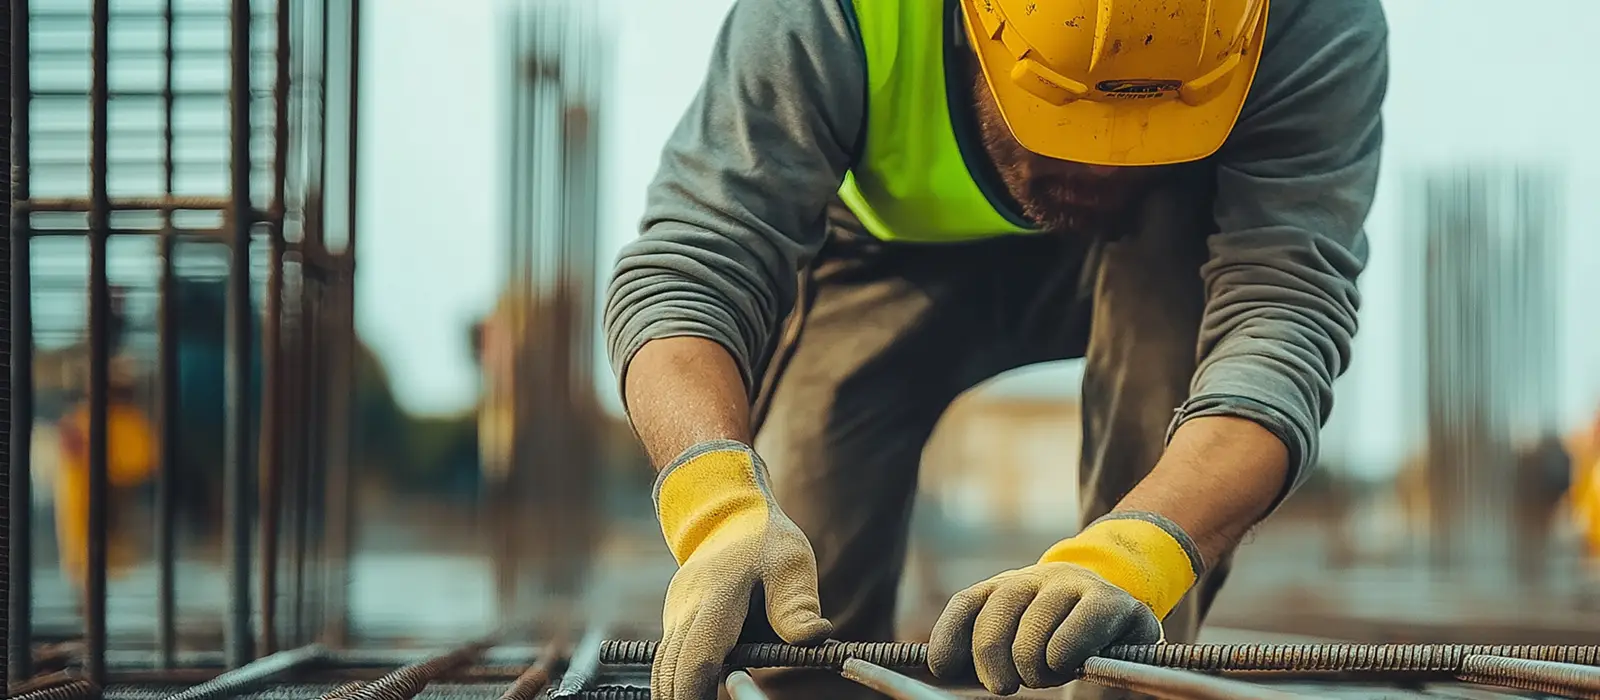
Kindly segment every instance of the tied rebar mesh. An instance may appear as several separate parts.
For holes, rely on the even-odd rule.
[[[1495,685],[1586,700],[1600,700],[1600,668],[1485,655],[1471,655],[1464,658],[1456,677],[1464,682]]]
[[[1207,645],[1166,644],[1110,647],[1098,657],[1177,669],[1200,671],[1371,671],[1455,672],[1467,656],[1483,655],[1592,666],[1600,665],[1600,646],[1414,644],[1376,645],[1350,644],[1303,645]],[[875,642],[831,642],[813,648],[769,643],[737,645],[727,658],[728,665],[748,667],[841,667],[849,657],[890,668],[925,668],[927,656],[926,644]],[[648,665],[653,659],[657,641],[611,640],[601,645],[601,662],[616,665]]]

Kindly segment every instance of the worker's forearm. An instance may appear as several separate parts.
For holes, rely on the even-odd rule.
[[[751,440],[749,403],[739,370],[730,354],[716,342],[701,337],[672,337],[654,340],[644,344],[631,360],[625,380],[625,395],[630,418],[653,465],[658,471],[691,446],[711,439],[729,439],[749,444]]]
[[[1115,510],[1137,510],[1158,513],[1173,521],[1193,538],[1208,567],[1228,551],[1265,515],[1283,488],[1288,471],[1288,452],[1282,441],[1253,421],[1234,417],[1210,416],[1191,419],[1179,428],[1152,472],[1119,503]]]

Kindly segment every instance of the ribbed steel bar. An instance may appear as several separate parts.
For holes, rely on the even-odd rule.
[[[241,667],[255,656],[253,648],[250,562],[251,550],[250,425],[251,322],[250,291],[250,240],[256,217],[251,200],[251,82],[249,53],[251,42],[250,0],[232,0],[230,20],[230,174],[228,202],[232,229],[227,295],[224,389],[225,402],[224,509],[225,546],[227,553],[229,600],[224,629],[224,645],[230,667]]]
[[[267,286],[264,303],[261,349],[263,356],[259,440],[260,528],[261,645],[263,653],[273,653],[278,647],[277,592],[282,491],[281,436],[283,420],[280,388],[282,363],[281,332],[287,177],[289,100],[290,0],[277,0],[276,41],[274,57],[276,71],[273,88],[274,118],[274,151],[272,165],[272,197],[269,207]]]
[[[626,685],[602,685],[567,696],[573,700],[652,700],[649,687]]]
[[[1471,683],[1488,684],[1586,700],[1600,700],[1600,668],[1589,666],[1484,655],[1471,655],[1464,658],[1457,673],[1457,679]]]
[[[154,548],[157,562],[157,625],[156,636],[157,668],[172,669],[176,645],[176,599],[175,500],[178,445],[181,438],[178,424],[179,400],[176,294],[176,234],[171,210],[163,209],[158,251],[159,265],[157,314],[158,378],[156,417],[160,432],[157,482]],[[175,109],[174,84],[176,18],[173,0],[164,0],[162,10],[164,27],[163,56],[162,157],[163,199],[172,198],[175,187]]]
[[[6,574],[7,629],[5,633],[7,670],[0,674],[0,683],[18,682],[31,676],[32,591],[31,436],[34,421],[30,219],[24,208],[12,206],[9,216],[10,232],[9,288],[10,316],[10,436],[9,442]],[[29,0],[10,0],[11,79],[11,194],[5,203],[26,199],[29,193],[30,127],[30,82]]]
[[[854,658],[844,660],[840,675],[862,685],[899,700],[957,700],[955,695],[889,669]]]
[[[231,201],[225,197],[201,196],[181,196],[170,195],[159,197],[121,197],[106,200],[109,211],[228,211],[232,209]],[[66,197],[26,199],[18,202],[18,207],[25,212],[84,212],[92,205],[90,200]]]
[[[109,131],[109,48],[110,0],[94,0],[92,7],[92,62],[90,96],[91,110],[89,228],[89,290],[88,341],[90,352],[88,404],[88,510],[84,615],[86,652],[85,667],[90,682],[104,688],[105,677],[108,520],[109,494],[107,418],[109,399],[110,332],[110,292],[107,267],[110,214],[107,171]]]
[[[554,674],[562,663],[565,655],[565,643],[558,639],[547,646],[536,662],[528,667],[507,689],[499,700],[532,700],[549,685]]]
[[[320,696],[317,700],[336,700],[344,697],[363,686],[363,683],[359,681],[351,681],[338,686]]]
[[[1401,644],[1385,645],[1341,644],[1292,645],[1207,645],[1163,644],[1159,645],[1111,647],[1101,652],[1098,657],[1170,668],[1212,672],[1235,671],[1392,671],[1453,673],[1468,655],[1489,655],[1593,666],[1600,666],[1600,646]],[[726,658],[729,665],[744,667],[840,667],[848,657],[891,668],[920,668],[926,666],[926,645],[915,643],[861,642],[832,642],[815,647],[800,647],[782,644],[740,644]],[[656,641],[609,640],[601,645],[601,663],[623,665],[649,665],[656,649]]]
[[[354,258],[358,236],[358,137],[359,133],[361,0],[348,0],[349,12],[349,41],[348,88],[346,160],[347,221],[345,255]]]
[[[348,700],[410,700],[441,675],[471,662],[493,645],[487,641],[478,641],[422,662],[408,665],[390,673],[347,694]]]
[[[76,670],[68,669],[41,674],[14,684],[10,684],[7,689],[10,695],[14,696],[63,685],[76,681],[85,680],[82,673]]]
[[[328,650],[319,643],[270,655],[223,673],[210,680],[168,697],[167,700],[209,700],[238,694],[288,672],[320,664],[328,655]]]
[[[0,471],[0,602],[6,606],[0,616],[0,643],[0,695],[8,695],[11,661],[11,638],[8,624],[11,604],[12,522],[13,516],[12,471],[10,461],[12,437],[14,433],[13,414],[9,405],[0,414],[0,457],[8,461]],[[4,259],[0,261],[0,311],[9,312],[13,294],[11,268],[14,247],[11,235],[12,228],[11,152],[12,140],[9,133],[0,146],[0,168],[7,171],[0,179],[0,229],[0,238],[4,239]],[[28,63],[25,55],[20,62],[12,56],[11,18],[12,6],[4,3],[0,8],[0,71],[5,72],[9,84],[12,62]],[[8,319],[0,325],[0,372],[9,375],[15,365],[11,364],[11,324]],[[0,107],[0,121],[9,132],[11,128],[13,101],[8,98]],[[9,402],[12,384],[8,375],[6,387],[0,400]],[[32,430],[23,430],[24,435],[30,434]],[[30,500],[25,492],[23,502]],[[25,527],[24,536],[29,536]]]
[[[76,680],[64,684],[20,694],[10,696],[8,700],[94,700],[101,695],[100,687],[87,680]]]
[[[1308,696],[1289,693],[1241,681],[1214,677],[1191,671],[1179,670],[1104,658],[1090,658],[1084,665],[1079,675],[1080,679],[1102,686],[1133,691],[1171,700],[1305,700]]]
[[[767,696],[745,670],[734,670],[725,677],[724,683],[731,700],[767,700]]]
[[[557,686],[550,694],[550,698],[572,697],[589,688],[594,687],[599,671],[599,666],[603,663],[604,627],[597,624],[588,631],[575,648],[566,670]]]

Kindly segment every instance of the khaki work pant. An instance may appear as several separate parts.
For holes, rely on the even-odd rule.
[[[1050,360],[1086,358],[1083,388],[1083,449],[1078,477],[1084,524],[1110,510],[1157,462],[1174,410],[1185,400],[1196,364],[1197,328],[1205,300],[1199,270],[1206,257],[1205,237],[1214,230],[1209,189],[1192,184],[1155,189],[1120,236],[1022,235],[953,245],[888,245],[858,231],[849,215],[830,214],[830,241],[801,277],[799,302],[772,354],[756,405],[757,449],[771,469],[777,500],[812,542],[819,563],[821,612],[836,625],[836,640],[894,640],[897,593],[904,564],[921,452],[943,411],[960,393],[1006,370]],[[879,698],[827,671],[781,670],[756,674],[771,698]],[[1191,642],[1227,573],[1228,563],[1219,561],[1164,623],[1168,642]],[[747,621],[745,641],[778,641],[767,626],[759,590]],[[1080,683],[1069,685],[1072,698],[1144,698]]]

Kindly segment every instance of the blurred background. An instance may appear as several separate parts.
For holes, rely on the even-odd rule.
[[[90,277],[92,11],[88,0],[32,0],[12,6],[27,22],[29,125],[15,152],[29,229],[13,281],[30,283],[31,359],[19,334],[19,422],[32,418],[32,441],[13,447],[13,564],[31,572],[27,628],[38,645],[78,639],[86,622],[83,542],[86,405],[96,376],[110,403],[106,635],[112,651],[170,655],[223,649],[241,659],[317,639],[370,648],[454,642],[518,620],[538,634],[580,630],[598,615],[618,620],[611,637],[653,638],[672,564],[650,510],[651,473],[626,424],[598,334],[598,306],[617,248],[634,235],[661,146],[694,93],[730,0],[383,0],[275,0],[253,0],[249,172],[233,172],[228,6],[200,0],[110,2],[106,193],[112,205],[103,287]],[[1526,0],[1514,14],[1484,0],[1387,0],[1392,66],[1380,193],[1367,225],[1372,250],[1354,364],[1342,379],[1316,477],[1246,543],[1212,619],[1218,629],[1373,641],[1592,643],[1600,618],[1600,204],[1600,97],[1578,86],[1600,55],[1587,30],[1600,21],[1600,5],[1580,0]],[[1019,370],[990,382],[952,406],[928,448],[902,608],[903,639],[923,639],[948,595],[997,571],[1027,562],[1075,525],[1079,363]],[[235,219],[251,215],[248,285],[229,277]],[[91,372],[90,307],[99,298],[108,372]],[[229,182],[247,182],[252,196],[242,209]]]

